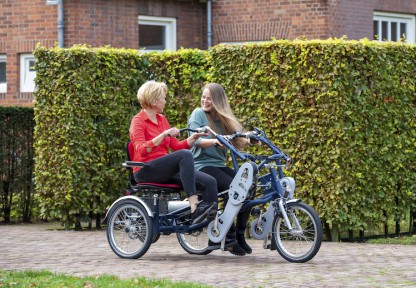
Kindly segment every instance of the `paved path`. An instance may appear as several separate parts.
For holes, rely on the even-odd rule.
[[[359,244],[324,242],[315,258],[304,264],[287,263],[276,251],[264,250],[261,241],[247,240],[253,249],[253,254],[240,257],[221,251],[216,251],[206,256],[189,255],[178,244],[175,236],[162,236],[159,241],[152,245],[147,253],[141,259],[129,260],[118,258],[109,247],[104,231],[66,231],[51,229],[50,223],[31,225],[0,225],[0,270],[46,270],[78,276],[112,274],[122,278],[146,277],[151,278],[168,278],[174,281],[187,281],[211,285],[217,287],[416,287],[416,246]]]

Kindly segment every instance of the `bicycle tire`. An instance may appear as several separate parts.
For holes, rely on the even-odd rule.
[[[278,212],[274,218],[272,228],[272,243],[278,252],[282,257],[290,262],[299,263],[303,263],[312,259],[319,251],[322,241],[323,231],[321,222],[317,213],[312,207],[302,202],[296,202],[292,203],[288,203],[285,208],[292,228],[291,232],[287,228],[285,219]]]
[[[202,228],[204,229],[197,231],[192,232],[194,233],[187,234],[181,233],[177,233],[177,238],[180,245],[184,250],[190,254],[199,255],[207,255],[211,253],[213,251],[209,249],[208,243],[209,239],[207,232],[207,227]]]
[[[153,219],[148,214],[144,206],[138,202],[130,199],[126,199],[116,204],[109,213],[108,222],[106,233],[109,244],[114,253],[121,258],[132,259],[137,259],[144,255],[148,250],[154,239],[153,230]]]

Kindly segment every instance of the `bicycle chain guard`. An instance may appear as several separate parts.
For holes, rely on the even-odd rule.
[[[225,237],[235,218],[242,206],[244,201],[246,200],[250,189],[254,181],[255,177],[254,173],[257,173],[257,169],[254,168],[252,163],[247,162],[242,165],[238,171],[231,184],[228,193],[229,199],[225,208],[222,214],[218,216],[215,220],[210,223],[208,227],[208,235],[209,239],[215,243],[221,242]]]

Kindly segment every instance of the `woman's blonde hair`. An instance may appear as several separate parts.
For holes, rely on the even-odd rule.
[[[142,108],[149,108],[156,103],[159,98],[167,94],[167,86],[165,83],[161,82],[157,82],[153,80],[144,83],[139,89],[137,93],[137,98]]]
[[[222,127],[221,127],[225,134],[231,134],[237,131],[243,131],[243,127],[237,119],[231,109],[226,95],[224,89],[220,84],[216,83],[207,83],[203,88],[203,90],[208,89],[211,96],[213,109],[206,113],[208,119],[209,125],[215,132],[220,133],[220,132],[215,124],[216,119],[220,121]],[[235,143],[240,149],[242,145],[239,140]]]

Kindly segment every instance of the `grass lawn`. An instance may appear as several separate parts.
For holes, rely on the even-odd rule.
[[[165,288],[209,288],[209,286],[184,282],[173,282],[169,280],[155,280],[147,279],[143,277],[130,279],[120,279],[114,276],[84,277],[76,277],[63,275],[45,271],[39,271],[13,272],[0,270],[0,287],[31,287],[54,288],[92,288],[99,287],[126,288],[133,287],[148,288],[152,287]]]
[[[416,245],[416,235],[412,235],[408,236],[402,236],[391,238],[383,238],[373,239],[367,240],[367,243],[380,244],[392,244],[411,245]]]

